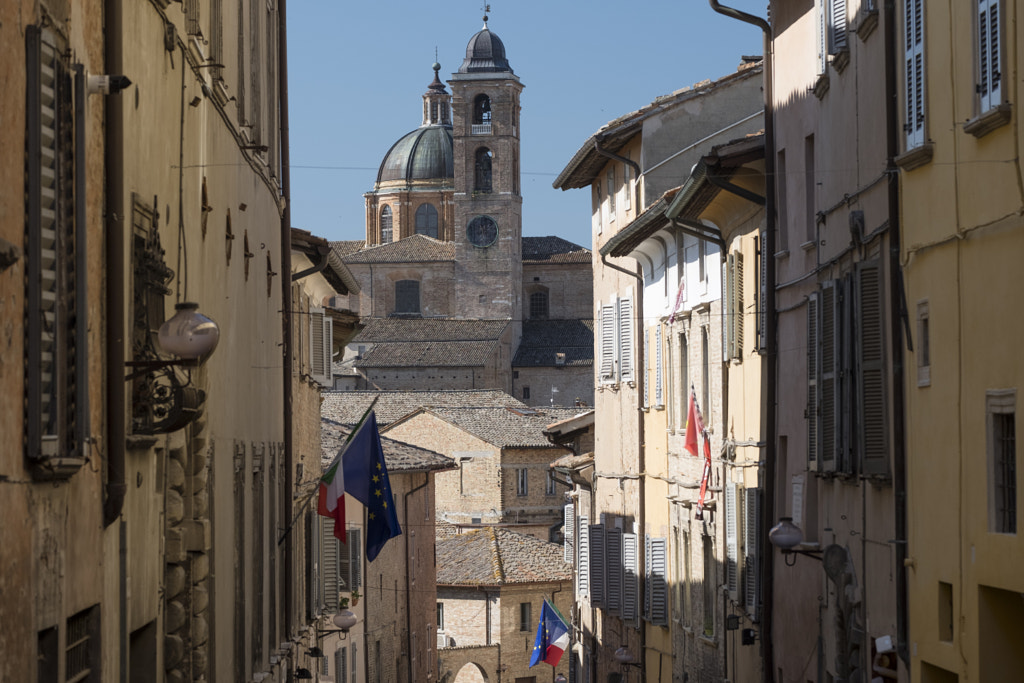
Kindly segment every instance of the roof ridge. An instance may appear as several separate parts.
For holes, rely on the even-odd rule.
[[[495,527],[489,526],[488,531],[489,539],[493,547],[492,563],[493,567],[495,580],[499,584],[505,584],[505,574],[500,552],[500,545],[497,538],[497,533]]]

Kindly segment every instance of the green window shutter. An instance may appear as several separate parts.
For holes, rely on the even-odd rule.
[[[861,460],[861,470],[864,474],[879,475],[888,474],[888,434],[884,320],[882,300],[883,296],[880,263],[876,260],[858,263],[856,271],[857,283],[857,363],[857,404],[858,414],[856,434],[858,442],[857,451]]]
[[[823,283],[820,293],[820,321],[818,330],[820,337],[820,425],[820,454],[819,459],[821,471],[836,471],[836,455],[839,427],[837,423],[839,380],[838,374],[839,360],[837,335],[838,317],[838,296],[835,280]]]
[[[639,585],[637,566],[637,535],[632,533],[624,533],[622,537],[622,553],[623,567],[622,588],[623,592],[622,597],[621,617],[625,620],[633,620],[637,618],[637,609]]]
[[[592,605],[606,607],[606,564],[605,541],[605,530],[603,524],[593,524],[589,526],[590,548],[590,591]]]
[[[606,585],[605,590],[606,606],[608,610],[617,612],[621,610],[622,600],[622,532],[621,528],[609,527],[606,531],[605,545],[606,557]]]
[[[760,517],[760,491],[756,488],[749,488],[744,491],[745,498],[744,505],[744,600],[748,614],[756,622],[758,618],[758,610],[760,599],[760,573],[759,569],[760,559],[759,533]]]
[[[820,447],[820,376],[821,370],[819,348],[820,335],[819,326],[820,322],[819,313],[819,293],[815,292],[809,295],[807,311],[807,402],[806,407],[807,429],[807,452],[810,469],[816,471]]]

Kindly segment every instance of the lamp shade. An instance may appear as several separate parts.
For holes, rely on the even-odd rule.
[[[186,359],[198,359],[212,353],[219,341],[219,328],[216,322],[198,312],[198,304],[193,302],[176,303],[176,314],[162,324],[158,333],[158,342],[164,352]]]
[[[617,662],[625,664],[633,663],[635,658],[634,656],[626,646],[620,646],[614,653],[614,658]]]
[[[295,679],[306,680],[312,680],[313,676],[309,669],[305,668],[298,668],[295,672]]]
[[[555,680],[554,678],[555,683],[567,683],[567,680],[564,674],[560,673],[556,675]]]
[[[340,610],[333,618],[333,622],[338,628],[346,630],[352,628],[355,624],[357,620],[355,614],[349,610]]]
[[[781,517],[779,523],[772,528],[769,532],[769,539],[772,544],[783,550],[789,550],[795,547],[801,543],[803,539],[802,532],[799,527],[792,523],[792,517]]]

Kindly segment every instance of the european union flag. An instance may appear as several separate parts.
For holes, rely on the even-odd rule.
[[[543,661],[553,667],[557,666],[564,651],[568,648],[569,642],[568,628],[565,621],[555,607],[545,599],[542,609],[534,646],[529,666],[532,667]]]
[[[343,455],[343,464],[345,491],[363,504],[367,509],[366,552],[367,561],[372,562],[389,539],[402,533],[397,517],[380,439],[375,413],[371,412],[357,429]]]

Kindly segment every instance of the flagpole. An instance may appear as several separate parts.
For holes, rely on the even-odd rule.
[[[277,545],[281,545],[294,527],[298,520],[310,503],[314,495],[318,493],[319,487],[318,485],[307,495],[290,523],[279,540]],[[379,393],[373,397],[369,405],[356,425],[348,434],[344,443],[339,451],[339,455],[343,452],[359,429],[365,421],[374,407],[379,398]]]

